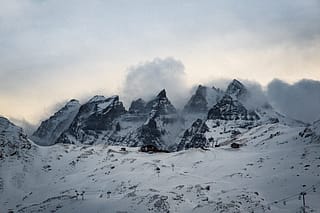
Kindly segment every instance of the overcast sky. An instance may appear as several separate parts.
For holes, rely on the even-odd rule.
[[[302,79],[320,80],[320,1],[316,0],[303,1],[299,0],[239,1],[191,0],[177,1],[171,0],[153,1],[147,0],[143,1],[61,0],[0,0],[0,114],[36,123],[47,115],[56,104],[68,99],[88,97],[95,94],[119,94],[127,98],[133,73],[139,74],[150,62],[152,69],[161,60],[177,61],[173,67],[165,68],[166,71],[154,72],[154,76],[161,73],[164,86],[170,87],[172,79],[167,82],[173,69],[184,74],[176,78],[179,83],[179,91],[192,85],[222,78],[240,78],[258,82],[266,87],[275,78],[281,79],[286,86]]]

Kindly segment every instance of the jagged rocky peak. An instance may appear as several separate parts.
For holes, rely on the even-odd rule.
[[[87,103],[99,102],[107,100],[105,99],[107,98],[101,95],[96,95],[90,99]]]
[[[193,95],[185,106],[184,109],[185,112],[189,112],[194,113],[192,112],[201,113],[206,113],[212,106],[216,104],[218,100],[222,97],[223,92],[221,90],[217,89],[214,87],[210,88],[205,86],[199,85],[194,95]]]
[[[166,94],[166,90],[164,89],[162,90],[161,90],[157,96],[159,99],[162,98],[167,98]]]
[[[207,103],[206,96],[207,92],[207,88],[201,85],[199,85],[194,95],[192,95],[192,96],[184,108],[184,111],[189,112],[205,112],[208,110],[207,107],[208,101]]]
[[[112,131],[118,122],[115,121],[118,117],[125,113],[126,111],[121,101],[119,101],[119,96],[115,95],[107,98],[103,96],[95,96],[86,103],[80,107],[79,111],[73,120],[70,126],[57,140],[58,143],[71,143],[78,142],[82,143],[88,140],[88,143],[93,143],[95,139],[101,131]]]
[[[103,96],[95,96],[92,98],[85,104],[81,106],[79,112],[74,120],[73,124],[77,123],[77,127],[79,125],[91,130],[100,130],[109,129],[110,123],[115,118],[126,112],[122,102],[119,100],[119,96],[115,95],[108,98],[106,98]]]
[[[209,143],[207,139],[206,138],[205,133],[210,130],[209,129],[205,122],[200,119],[197,119],[192,125],[189,129],[185,130],[185,131],[182,138],[180,142],[177,146],[176,150],[178,151],[193,148],[205,148],[209,146]]]
[[[226,94],[233,97],[234,98],[244,98],[248,95],[248,91],[244,85],[239,81],[235,79],[228,85],[226,92]]]
[[[258,115],[253,111],[250,111],[245,108],[237,99],[232,97],[229,95],[225,95],[217,104],[213,106],[213,108],[209,110],[207,119],[212,119],[212,120],[216,119],[227,120],[240,120],[238,119],[245,120],[258,120],[260,119]]]
[[[141,142],[142,145],[152,145],[160,149],[162,149],[164,144],[163,143],[161,139],[161,136],[162,134],[159,128],[155,119],[149,119],[147,122],[138,129],[138,137]]]
[[[180,123],[177,112],[175,108],[168,99],[166,95],[166,90],[161,90],[156,97],[147,103],[146,103],[144,108],[146,121],[140,126],[135,130],[128,134],[125,139],[126,143],[132,146],[136,146],[151,145],[156,147],[159,149],[165,149],[171,141],[172,138],[176,138],[176,132],[175,130]],[[131,108],[136,109],[133,105],[137,104],[140,111],[142,110],[143,102],[137,100],[132,106]]]
[[[168,98],[167,98],[165,89],[163,89],[153,100],[149,101],[146,105],[146,111],[149,112],[153,111],[160,115],[172,114],[177,112],[177,111]]]
[[[81,105],[80,111],[85,114],[87,111],[93,113],[100,113],[105,114],[109,112],[110,110],[124,112],[125,110],[121,101],[119,101],[119,96],[115,95],[107,98],[103,96],[99,95],[100,96],[95,96],[82,106]]]
[[[311,142],[320,143],[320,120],[316,120],[312,125],[308,125],[304,130],[299,133],[299,136],[302,137],[306,138],[310,138]]]
[[[143,99],[139,98],[139,99],[132,101],[132,102],[129,109],[129,113],[133,114],[138,113],[146,113],[146,107],[145,109],[146,103]]]
[[[68,128],[78,112],[80,107],[80,104],[78,100],[72,99],[64,105],[61,109],[56,112],[48,119],[42,122],[38,129],[34,132],[31,138],[34,142],[40,145],[53,145],[59,136]]]

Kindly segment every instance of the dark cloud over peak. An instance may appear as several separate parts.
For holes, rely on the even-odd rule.
[[[293,84],[289,84],[285,82],[278,79],[275,79],[268,85],[267,94],[270,101],[272,105],[283,113],[293,118],[301,120],[307,122],[312,122],[320,118],[320,81],[310,80],[304,79],[297,82]]]

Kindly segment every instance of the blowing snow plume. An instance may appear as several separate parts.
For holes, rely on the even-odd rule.
[[[277,79],[271,82],[268,86],[267,94],[272,105],[285,114],[291,117],[307,122],[312,122],[320,118],[320,81],[308,80],[304,79],[297,82],[291,85],[287,83]]]
[[[184,70],[185,68],[182,62],[170,57],[164,59],[156,58],[151,61],[146,62],[129,68],[128,73],[125,79],[123,90],[123,97],[126,103],[130,103],[130,101],[140,98],[147,100],[151,98],[157,94],[161,89],[166,89],[168,96],[176,106],[180,106],[185,103],[189,89],[187,88],[186,81],[186,76]]]

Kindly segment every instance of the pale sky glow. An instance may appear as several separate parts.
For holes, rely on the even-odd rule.
[[[0,0],[0,114],[34,123],[47,116],[53,106],[68,99],[75,98],[83,100],[92,95],[99,94],[109,95],[116,94],[125,96],[124,84],[132,67],[152,61],[156,58],[164,59],[170,57],[182,62],[186,81],[184,86],[188,88],[195,84],[208,82],[222,78],[239,78],[258,82],[265,86],[275,78],[291,83],[304,79],[320,80],[320,4],[319,0],[301,1],[289,0],[255,1],[251,0],[245,1],[203,1],[146,1],[104,1],[98,0],[86,1],[72,0],[68,1],[56,0]]]

